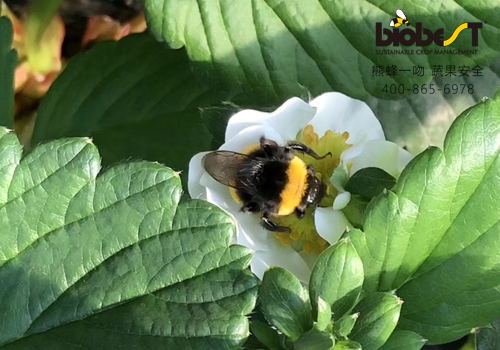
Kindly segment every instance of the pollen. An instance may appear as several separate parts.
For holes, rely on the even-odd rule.
[[[289,246],[292,244],[292,240],[288,234],[282,232],[276,234],[276,238],[279,240],[281,244],[285,246]]]
[[[314,221],[313,210],[312,208],[307,210],[305,216],[299,220],[295,214],[273,218],[273,221],[279,225],[290,228],[290,232],[281,232],[275,234],[276,238],[284,245],[289,247],[290,243],[297,251],[302,251],[307,254],[320,254],[326,247],[326,242],[318,234],[315,228]]]
[[[334,171],[340,163],[340,158],[341,154],[352,146],[346,142],[350,136],[348,132],[338,133],[329,130],[321,137],[315,132],[312,125],[307,125],[299,134],[296,141],[304,144],[313,150],[321,157],[329,152],[333,155],[320,160],[316,160],[309,156],[296,152],[297,157],[301,158],[307,165],[311,165],[315,168],[316,175],[319,179],[328,180],[332,175]],[[328,246],[327,241],[320,237],[315,228],[314,219],[314,208],[309,208],[302,219],[298,219],[294,213],[286,216],[274,218],[273,221],[279,225],[290,228],[290,232],[281,232],[275,234],[276,238],[285,246],[291,246],[298,251],[301,251],[307,254],[321,254]],[[327,180],[327,188],[326,195],[320,205],[322,207],[331,207],[338,192],[334,187],[330,185]]]
[[[311,242],[308,241],[304,243],[303,250],[306,254],[312,254],[314,250],[313,246]]]
[[[323,179],[329,179],[335,169],[340,163],[340,155],[346,150],[352,146],[346,142],[349,137],[349,133],[345,132],[341,134],[329,130],[320,138],[317,133],[315,133],[312,125],[307,125],[298,136],[297,141],[304,144],[321,156],[331,151],[332,157],[327,157],[323,159],[316,160],[309,156],[297,154],[305,163],[314,167],[315,171],[321,175]]]

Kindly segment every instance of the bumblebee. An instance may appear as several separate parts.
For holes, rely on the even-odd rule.
[[[287,232],[290,228],[279,226],[268,219],[272,217],[284,216],[295,213],[299,219],[304,217],[306,208],[318,206],[325,195],[326,185],[318,179],[312,166],[307,166],[294,152],[304,153],[316,159],[323,159],[332,154],[329,153],[321,157],[308,147],[300,143],[291,142],[284,146],[280,146],[274,141],[261,137],[259,146],[247,154],[219,150],[206,154],[202,160],[204,168],[212,178],[222,184],[230,187],[233,196],[242,206],[241,211],[248,213],[261,213],[261,223],[266,230],[277,232]]]
[[[397,27],[402,26],[400,25],[405,24],[408,26],[410,23],[407,19],[402,10],[399,9],[396,11],[397,17],[391,20],[390,25],[390,26]]]

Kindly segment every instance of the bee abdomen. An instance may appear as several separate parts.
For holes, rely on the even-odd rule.
[[[294,212],[296,208],[300,205],[307,191],[307,176],[308,176],[306,164],[298,157],[294,157],[290,162],[286,172],[287,178],[287,182],[281,193],[280,197],[281,199],[279,211],[278,215],[288,215]]]

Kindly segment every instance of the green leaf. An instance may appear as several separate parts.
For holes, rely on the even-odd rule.
[[[101,167],[99,153],[90,140],[85,138],[62,139],[41,145],[21,159],[22,149],[15,135],[0,127],[0,320],[10,320],[0,323],[0,348],[11,350],[38,348],[41,344],[48,349],[141,349],[164,348],[200,349],[209,346],[219,349],[240,348],[248,334],[248,319],[244,316],[254,308],[258,280],[246,270],[252,255],[247,249],[239,246],[230,246],[235,230],[233,220],[220,209],[202,201],[187,201],[180,204],[181,188],[178,173],[158,164],[140,162],[120,164],[97,176]]]
[[[294,344],[294,350],[329,350],[333,349],[335,342],[331,333],[327,332],[322,332],[312,331],[305,334],[298,340]]]
[[[425,344],[427,340],[418,334],[410,331],[396,329],[391,335],[387,341],[379,350],[399,350],[403,349],[408,350],[420,350]]]
[[[362,228],[366,210],[370,201],[363,197],[358,195],[352,195],[349,203],[342,211],[346,217],[353,226],[357,228]]]
[[[500,320],[495,320],[497,321],[492,322],[491,327],[480,328],[476,330],[476,350],[496,350],[500,348]]]
[[[225,141],[225,134],[228,121],[231,116],[239,112],[241,109],[240,107],[228,101],[224,101],[219,105],[206,107],[204,108],[200,108],[201,117],[212,137],[212,145],[211,149],[218,149]],[[254,108],[259,109],[263,109],[256,105]]]
[[[10,128],[13,128],[14,109],[14,74],[17,61],[17,52],[11,49],[13,36],[12,25],[10,21],[7,17],[0,17],[0,125],[4,125]],[[1,10],[1,3],[0,5],[0,12]]]
[[[366,209],[371,199],[383,192],[386,189],[390,190],[395,186],[396,182],[395,178],[380,168],[370,167],[359,170],[350,178],[345,186],[345,190],[351,193],[352,197],[348,205],[343,210],[343,212],[350,222],[357,228],[362,228]]]
[[[401,309],[402,301],[394,295],[387,293],[371,293],[361,300],[359,304],[355,307],[355,311],[359,313],[359,317],[350,334],[349,338],[361,344],[363,350],[377,350],[385,343],[397,325]]]
[[[297,278],[289,272],[281,268],[275,267],[271,267],[265,272],[260,289],[260,300],[262,307],[262,311],[270,323],[293,341],[297,340],[300,336],[312,328],[312,321],[311,308],[307,292],[302,286]]]
[[[96,45],[93,49],[71,60],[61,75],[55,82],[39,107],[33,138],[34,144],[47,140],[71,136],[90,136],[99,148],[105,165],[113,164],[128,158],[149,160],[167,164],[177,170],[186,170],[191,157],[198,152],[211,149],[212,138],[200,113],[200,108],[218,104],[226,95],[199,81],[191,71],[184,50],[170,50],[146,34],[129,36],[118,42],[107,42]]]
[[[398,327],[421,334],[431,344],[448,342],[461,337],[474,328],[488,323],[500,315],[500,224],[500,194],[500,161],[498,156],[500,148],[500,101],[496,100],[486,100],[463,113],[455,122],[448,133],[443,151],[435,148],[429,149],[414,159],[403,172],[394,191],[381,196],[369,205],[364,226],[364,232],[354,230],[349,234],[363,262],[365,273],[364,289],[368,291],[389,291],[397,289],[397,293],[405,302]]]
[[[383,192],[383,190],[387,189],[389,190],[393,188],[396,183],[396,179],[382,169],[373,167],[361,169],[352,175],[344,189],[354,195],[359,195],[369,200]]]
[[[359,316],[359,312],[351,315],[345,315],[334,324],[334,331],[336,335],[340,337],[345,338],[350,334]]]
[[[267,324],[261,322],[255,321],[251,321],[250,325],[250,329],[253,335],[264,345],[270,350],[280,350],[282,349],[281,345],[281,341],[278,333]]]
[[[318,330],[323,331],[328,327],[331,323],[332,314],[330,305],[322,298],[320,297],[318,298],[317,307],[318,311],[317,312],[317,321],[315,326]]]
[[[448,0],[442,7],[439,3],[423,6],[417,1],[405,1],[398,3],[381,0],[364,1],[288,0],[190,0],[145,0],[145,8],[148,27],[158,40],[164,40],[174,48],[185,47],[195,69],[227,87],[240,88],[248,99],[268,104],[279,104],[289,97],[304,95],[304,90],[314,96],[329,91],[339,91],[352,97],[366,101],[380,118],[387,138],[407,147],[413,154],[423,150],[430,144],[441,145],[445,133],[454,118],[466,108],[477,102],[484,96],[492,96],[500,84],[500,27],[498,20],[500,13],[496,0],[486,0],[480,3]],[[399,47],[414,51],[413,55],[385,55],[376,53],[383,48],[375,46],[375,22],[382,22],[384,28],[388,28],[397,8],[402,8],[414,28],[416,22],[422,22],[424,27],[433,31],[442,28],[447,39],[459,25],[465,22],[487,22],[480,31],[477,52],[473,55],[415,54],[419,46]],[[477,64],[484,68],[483,77],[440,77],[432,81],[431,66],[448,65],[473,67]],[[474,94],[444,94],[446,84],[474,84]],[[373,65],[385,66],[395,65],[399,70],[395,76],[372,77]],[[464,31],[449,48],[460,50],[471,50],[471,34]],[[401,86],[405,88],[403,94],[388,94],[382,91],[385,85]],[[429,89],[429,83],[434,83],[435,93],[413,93],[414,83]],[[421,66],[426,70],[423,78],[413,75],[413,66]],[[442,51],[442,47],[432,44],[424,49]]]
[[[362,350],[362,348],[360,344],[356,342],[350,341],[340,341],[342,342],[337,342],[334,348],[334,350]]]
[[[323,252],[316,262],[310,280],[309,289],[314,312],[317,313],[317,301],[319,297],[325,300],[331,307],[333,314],[333,319],[336,320],[340,318],[354,306],[360,294],[363,283],[363,264],[352,244],[347,238],[340,241]]]

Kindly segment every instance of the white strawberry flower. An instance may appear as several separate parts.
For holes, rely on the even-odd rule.
[[[189,170],[188,189],[192,198],[204,199],[220,207],[233,216],[237,225],[237,234],[236,243],[253,249],[255,253],[251,263],[251,270],[261,279],[268,266],[279,266],[290,271],[302,281],[307,283],[314,263],[318,255],[329,245],[334,244],[351,225],[342,211],[348,204],[351,198],[350,193],[328,182],[334,171],[341,165],[349,177],[359,170],[368,167],[378,167],[397,178],[412,156],[406,151],[395,144],[386,140],[380,123],[371,110],[364,102],[334,92],[321,95],[308,104],[299,98],[291,98],[275,111],[268,113],[252,110],[243,110],[231,117],[226,130],[225,142],[219,149],[240,152],[259,144],[259,140],[262,136],[283,145],[291,141],[299,141],[312,149],[320,156],[331,152],[333,156],[318,160],[298,154],[306,163],[314,166],[317,175],[327,182],[328,186],[327,196],[318,208],[309,210],[304,218],[300,220],[293,214],[286,217],[272,218],[279,225],[289,227],[292,231],[275,233],[265,230],[260,224],[260,215],[240,212],[241,204],[236,203],[230,193],[229,188],[215,181],[202,167],[202,157],[209,152],[198,153],[190,161]]]

